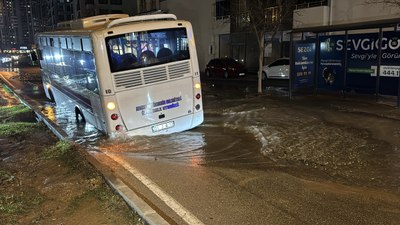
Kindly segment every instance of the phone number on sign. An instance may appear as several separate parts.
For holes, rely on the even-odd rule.
[[[385,77],[399,77],[400,73],[400,66],[390,66],[384,65],[380,67],[380,76]],[[371,66],[371,70],[372,69],[375,71],[370,75],[372,76],[376,76],[376,72],[377,68],[376,66]]]

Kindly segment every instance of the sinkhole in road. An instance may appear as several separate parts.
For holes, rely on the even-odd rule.
[[[67,134],[70,139],[89,148],[119,154],[124,157],[134,157],[151,160],[158,160],[195,166],[199,166],[246,167],[259,167],[272,162],[261,154],[261,143],[253,135],[231,127],[227,127],[222,124],[217,124],[215,120],[211,119],[207,120],[200,126],[191,130],[167,135],[155,136],[142,136],[126,137],[114,139],[108,139],[91,125],[87,123],[83,124],[77,124],[73,115],[65,108],[61,106],[56,106],[51,103],[46,103],[41,111],[51,120],[60,126]]]
[[[221,166],[225,167],[256,166],[261,166],[272,162],[260,154],[260,143],[250,134],[244,133],[238,130],[205,123],[201,126],[192,130],[168,135],[154,136],[150,137],[146,136],[138,136],[130,138],[111,140],[100,140],[98,146],[101,151],[106,151],[115,154],[119,154],[124,157],[134,157],[151,160],[158,160],[186,164],[194,166]]]

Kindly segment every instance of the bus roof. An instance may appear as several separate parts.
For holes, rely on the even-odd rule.
[[[125,14],[109,14],[107,15],[101,15],[90,17],[73,20],[66,21],[58,23],[57,25],[57,29],[60,30],[75,30],[92,28],[97,27],[101,27],[113,20],[129,17],[129,15]]]
[[[108,14],[106,15],[102,15],[73,20],[61,22],[57,24],[57,30],[95,30],[114,27],[121,25],[130,23],[134,23],[152,20],[177,20],[176,16],[172,14],[158,14],[135,16],[131,17],[127,14]]]

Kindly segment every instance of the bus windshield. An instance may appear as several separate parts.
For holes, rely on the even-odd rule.
[[[128,33],[121,35],[113,36],[106,38],[107,48],[111,72],[116,72],[140,68],[155,65],[171,62],[189,59],[190,58],[189,54],[187,34],[185,28],[173,28],[169,29],[165,29],[144,31]]]

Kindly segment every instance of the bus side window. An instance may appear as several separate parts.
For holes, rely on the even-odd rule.
[[[92,51],[92,47],[91,42],[89,38],[83,38],[82,41],[82,45],[83,51],[91,52]]]
[[[73,37],[72,40],[72,47],[73,49],[78,51],[82,51],[82,44],[81,39],[77,37]]]

